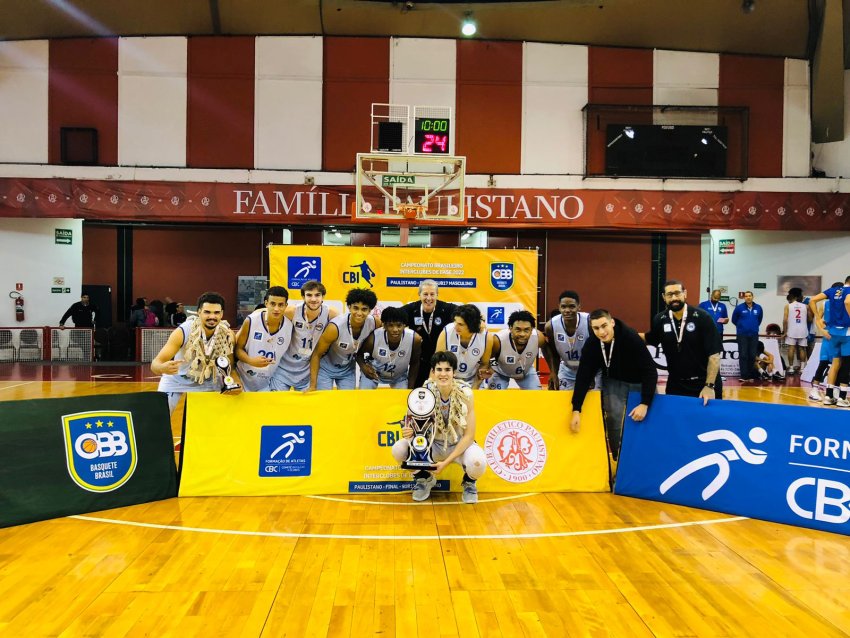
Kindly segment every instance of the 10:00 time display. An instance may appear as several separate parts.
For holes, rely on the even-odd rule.
[[[447,118],[416,118],[415,123],[415,133],[414,137],[415,147],[415,153],[426,154],[449,154],[450,120]]]

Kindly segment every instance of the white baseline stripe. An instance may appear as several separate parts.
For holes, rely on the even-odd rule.
[[[30,381],[30,382],[19,383],[14,385],[2,387],[0,390],[5,390],[30,384],[34,383],[34,381]]]
[[[794,462],[789,462],[789,465],[805,467],[821,469],[841,472],[850,473],[850,470],[831,467],[827,466],[823,466],[811,464],[798,463]]]
[[[612,534],[637,532],[734,522],[748,519],[744,517],[737,517],[699,521],[597,530],[524,534],[436,535],[385,535],[317,534],[249,531],[187,527],[136,522],[77,515],[68,518],[111,524],[166,530],[245,536],[271,537],[295,539],[301,538],[343,540],[409,540],[413,541],[434,540],[483,540],[552,538]]]

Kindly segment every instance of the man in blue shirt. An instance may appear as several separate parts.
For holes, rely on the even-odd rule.
[[[726,306],[721,300],[722,293],[720,289],[716,289],[711,292],[710,299],[706,300],[699,304],[699,307],[707,311],[713,318],[717,327],[718,332],[723,333],[725,324],[729,322],[728,314]]]
[[[811,298],[809,305],[815,315],[817,326],[827,334],[822,344],[822,348],[828,348],[832,360],[827,381],[827,389],[823,401],[823,405],[836,405],[840,407],[850,407],[847,394],[850,377],[850,275],[845,279],[844,286],[834,286]],[[820,300],[825,300],[825,305],[829,306],[829,320],[827,324],[824,320],[823,313],[817,305]],[[836,382],[839,386],[836,398]]]
[[[736,339],[738,346],[740,369],[740,379],[745,382],[751,381],[756,378],[755,361],[758,354],[758,341],[759,327],[763,319],[763,310],[761,306],[753,302],[753,295],[752,291],[746,291],[744,297],[744,304],[738,304],[733,311],[732,322],[736,327],[737,331]]]

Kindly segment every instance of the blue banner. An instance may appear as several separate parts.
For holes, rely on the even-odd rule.
[[[701,399],[662,395],[656,396],[644,422],[636,423],[627,418],[614,490],[616,494],[660,501],[850,535],[850,433],[848,414],[845,410],[733,401],[711,401],[704,407]],[[631,393],[628,411],[640,402],[639,394]]]

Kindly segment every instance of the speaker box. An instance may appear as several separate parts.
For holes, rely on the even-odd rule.
[[[98,130],[94,128],[60,127],[60,160],[63,165],[98,165]]]

